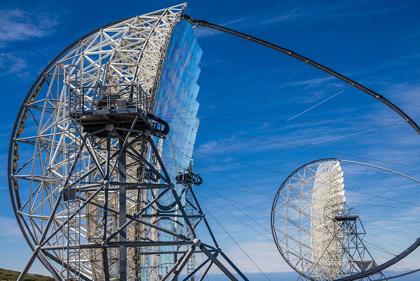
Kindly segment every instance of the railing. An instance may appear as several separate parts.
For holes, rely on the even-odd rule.
[[[142,115],[143,120],[146,120],[150,127],[151,133],[155,136],[163,138],[169,133],[170,129],[167,122],[148,112],[150,108],[151,100],[139,85],[120,85],[116,86],[103,86],[91,87],[71,88],[69,91],[69,100],[70,114],[73,119],[81,118],[82,116],[91,115],[114,115],[130,113],[136,113]]]
[[[140,111],[145,114],[147,114],[150,103],[149,98],[139,85],[119,85],[115,86],[101,86],[91,87],[71,88],[69,91],[69,99],[70,111],[74,114],[82,114],[80,115],[90,114],[104,110],[118,112],[118,111],[127,110],[139,112]]]

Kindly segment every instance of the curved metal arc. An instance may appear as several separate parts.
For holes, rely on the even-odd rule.
[[[187,15],[183,15],[183,19],[197,26],[201,26],[214,29],[226,33],[245,39],[264,46],[280,52],[302,61],[335,77],[343,81],[377,99],[389,107],[402,117],[405,121],[409,123],[418,134],[420,134],[420,128],[405,112],[384,97],[364,86],[341,74],[316,62],[285,48],[246,34],[202,20],[196,20]],[[316,160],[300,167],[293,172],[283,183],[277,192],[272,208],[272,215],[271,219],[272,227],[272,234],[275,241],[277,241],[277,237],[276,232],[273,226],[274,220],[273,210],[275,210],[275,206],[279,196],[279,192],[283,189],[285,183],[292,177],[290,176],[308,164],[309,165],[321,160]],[[380,167],[364,163],[342,160],[341,161],[369,166],[380,169],[403,176],[420,184],[420,181],[400,173]],[[381,271],[383,266],[387,265],[386,268],[402,259],[402,258],[391,264],[386,263],[373,269],[375,271],[370,274]],[[285,257],[279,245],[276,245],[283,257],[290,266],[296,270]],[[354,280],[361,276],[359,275],[353,279],[339,279],[342,280]],[[337,159],[329,159],[332,160],[339,160]],[[413,245],[417,243],[416,241]]]
[[[344,160],[340,159],[337,161],[348,163],[356,164],[361,165],[378,169],[386,171],[390,173],[396,174],[411,180],[415,182],[420,183],[420,180],[418,180],[409,176],[406,175],[399,172],[394,171],[389,169],[374,165],[366,163],[354,161],[348,160]]]
[[[318,159],[305,164],[299,167],[292,172],[283,182],[276,194],[277,197],[277,195],[284,187],[285,183],[289,180],[301,169],[314,164],[318,162],[331,161],[340,161],[340,159],[334,158],[321,158],[323,159]],[[275,209],[275,204],[273,204],[273,208],[271,209]]]
[[[277,234],[275,230],[274,223],[274,211],[276,207],[276,203],[278,200],[280,192],[293,175],[304,167],[309,166],[318,162],[329,161],[338,161],[342,162],[362,165],[379,169],[402,176],[415,182],[420,183],[420,180],[418,180],[398,172],[385,168],[378,166],[365,163],[348,160],[344,160],[333,158],[326,158],[322,159],[318,159],[303,165],[298,168],[286,178],[286,179],[282,184],[277,192],[273,203],[272,210],[271,222],[272,226],[272,234],[275,241],[278,241]],[[376,273],[380,272],[393,265],[397,263],[403,259],[410,254],[420,246],[420,238],[418,238],[413,244],[401,253],[392,259],[369,270],[362,272],[336,280],[337,281],[350,281],[366,277]],[[286,262],[296,271],[301,274],[301,271],[297,270],[290,262],[286,257],[282,250],[280,246],[276,242],[276,245]],[[310,277],[304,276],[311,280],[315,280]]]
[[[413,270],[405,273],[389,277],[385,278],[386,279],[381,279],[375,281],[387,281],[392,279],[399,278],[405,276],[410,275],[412,274],[420,271],[420,268]]]
[[[368,276],[379,272],[391,266],[400,261],[420,246],[420,238],[418,238],[412,245],[400,254],[392,259],[370,270],[357,274],[336,280],[339,281],[347,281],[354,280]],[[420,180],[411,177],[401,173],[385,168],[378,166],[356,161],[346,160],[338,160],[341,162],[356,164],[374,168],[386,171],[390,173],[396,174],[411,180],[420,184]],[[382,279],[380,280],[386,280],[404,276],[416,272],[415,270],[408,273],[395,276],[390,278]],[[419,270],[416,271],[420,271],[420,268]]]
[[[312,161],[301,166],[296,169],[285,179],[276,193],[273,203],[271,213],[271,223],[272,235],[275,242],[279,240],[277,236],[277,233],[275,225],[275,214],[276,204],[280,196],[280,192],[281,192],[288,181],[300,170],[306,167],[314,164],[318,162],[327,161],[339,161],[339,159],[333,158],[323,158],[325,159],[320,159]],[[278,243],[276,242],[276,246],[286,263],[298,273],[304,276],[309,280],[314,281],[315,281],[315,279],[311,277],[306,275],[303,271],[299,270],[296,266],[292,264],[288,258],[287,259],[286,254]]]
[[[13,151],[17,132],[18,128],[25,106],[38,86],[42,84],[45,75],[52,66],[66,53],[74,47],[81,41],[101,30],[108,27],[130,19],[131,17],[112,22],[94,30],[76,40],[55,57],[47,66],[42,73],[36,80],[33,84],[25,98],[17,114],[18,118],[15,123],[13,128],[9,145],[8,158],[8,168],[7,166],[8,174],[9,194],[11,199],[13,211],[14,211],[17,222],[25,239],[32,250],[35,249],[32,242],[31,238],[27,234],[23,225],[20,217],[18,211],[21,205],[19,196],[18,191],[13,188],[12,177],[12,167],[11,167],[13,156]],[[53,275],[55,273],[50,271]],[[44,263],[45,267],[47,265]]]
[[[250,35],[246,34],[224,27],[202,20],[198,20],[194,19],[188,15],[183,15],[182,19],[186,20],[194,25],[199,26],[210,28],[242,38],[272,49],[304,62],[331,75],[356,88],[377,99],[389,107],[402,117],[405,121],[411,125],[416,132],[420,135],[420,128],[407,114],[394,104],[390,101],[381,95],[364,86],[345,76],[329,68],[306,57],[296,53],[291,50],[282,47],[258,38]]]
[[[420,238],[418,238],[412,245],[400,254],[395,257],[387,262],[384,263],[372,269],[355,274],[344,278],[338,279],[335,281],[349,281],[358,279],[366,277],[379,272],[391,266],[405,258],[407,256],[420,246]]]
[[[288,50],[254,37],[212,24],[202,21],[197,21],[190,18],[189,22],[195,21],[195,23],[202,22],[199,25],[216,29],[233,35],[238,36],[276,50],[303,61],[328,73],[349,84],[378,99],[395,111],[401,116],[420,134],[420,129],[417,124],[396,106],[381,96],[359,84],[344,76],[306,58]],[[46,71],[64,54],[73,47],[81,40],[82,40],[101,29],[113,24],[127,20],[127,18],[102,27],[86,35],[72,44],[61,53],[47,66]],[[25,99],[24,105],[27,102],[35,88],[41,81],[44,74],[42,74],[34,84]],[[16,132],[18,122],[16,122],[13,131],[11,144],[9,150],[9,172],[10,170],[10,161],[12,146]],[[12,198],[12,202],[16,203],[15,200],[19,200],[18,197],[13,199],[13,186],[9,177],[9,187],[11,190],[10,195]],[[21,226],[15,206],[13,203],[13,207],[19,224]],[[23,106],[19,112],[18,116],[21,116],[23,110]],[[204,25],[205,22],[209,26]],[[213,27],[215,26],[220,28],[220,29]],[[187,19],[187,14],[184,19]]]

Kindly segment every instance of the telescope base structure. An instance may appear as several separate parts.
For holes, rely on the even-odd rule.
[[[347,209],[345,214],[333,218],[337,231],[342,234],[343,239],[342,240],[343,250],[340,275],[341,277],[336,279],[353,275],[370,270],[378,266],[376,262],[364,244],[363,239],[366,234],[365,230],[359,216],[351,215],[348,209]],[[385,276],[382,272],[378,272],[363,278],[357,278],[357,280],[365,281],[382,280],[387,280]]]
[[[365,245],[364,239],[366,234],[363,224],[359,216],[352,213],[346,202],[344,183],[344,173],[340,165],[341,160],[333,158],[327,158],[310,162],[300,167],[287,177],[278,190],[272,209],[272,230],[276,245],[285,260],[299,275],[298,280],[315,280],[320,281],[347,280],[386,280],[377,263]]]
[[[160,155],[159,142],[170,129],[166,122],[150,114],[140,114],[121,109],[118,111],[87,111],[72,114],[72,122],[80,140],[80,146],[70,165],[69,177],[59,192],[56,204],[49,217],[45,231],[34,251],[33,255],[18,280],[23,280],[36,257],[49,265],[55,279],[60,280],[176,280],[184,269],[189,264],[187,279],[193,280],[203,267],[205,273],[201,275],[201,281],[214,264],[231,280],[238,280],[220,261],[221,257],[236,270],[241,277],[246,278],[221,251],[198,202],[194,193],[193,184],[201,184],[202,180],[198,175],[193,175],[191,165],[187,173],[177,177],[178,183],[174,184]],[[196,228],[203,221],[212,239],[212,245],[202,243],[196,234]],[[61,250],[64,257],[64,269],[60,270],[54,267],[53,262],[58,262],[52,252]],[[67,236],[65,244],[51,243],[52,238],[63,233]],[[194,256],[198,254],[204,254],[205,260],[194,269]],[[83,169],[86,159],[95,162],[95,168],[88,171]],[[58,207],[65,204],[63,210]],[[62,219],[57,224],[57,217]]]
[[[196,227],[208,224],[194,195],[192,185],[199,182],[200,178],[192,178],[188,186],[176,182],[178,172],[185,173],[191,153],[183,153],[193,149],[198,123],[196,115],[199,105],[197,101],[199,69],[198,64],[202,55],[190,24],[180,20],[187,3],[176,6],[110,23],[85,35],[61,52],[45,69],[37,79],[24,100],[13,130],[9,150],[9,188],[16,219],[33,253],[19,280],[25,275],[37,257],[56,280],[176,280],[183,270],[192,278],[206,275],[211,266],[216,265],[231,279],[236,279],[218,259],[222,257],[232,264],[220,250],[212,234],[213,243],[203,244],[196,235]],[[205,262],[196,268],[193,259],[199,254],[204,256]],[[175,118],[187,117],[184,126],[176,126]],[[170,141],[164,141],[169,132],[169,123],[172,127]],[[186,104],[190,110],[184,113]],[[177,151],[182,157],[174,157]],[[187,90],[180,85],[189,85]],[[206,274],[198,273],[202,268]],[[162,121],[158,116],[166,116]]]

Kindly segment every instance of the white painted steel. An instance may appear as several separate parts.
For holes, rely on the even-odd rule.
[[[43,81],[33,92],[24,105],[24,110],[18,121],[23,127],[19,130],[14,141],[16,164],[12,176],[12,181],[20,202],[17,211],[21,217],[31,244],[38,245],[45,230],[46,223],[57,200],[60,188],[68,181],[75,187],[81,188],[77,180],[85,177],[95,180],[103,178],[97,164],[105,161],[107,154],[95,144],[84,145],[79,157],[77,154],[83,143],[79,133],[80,127],[69,117],[72,105],[71,92],[83,98],[82,106],[85,110],[94,109],[98,95],[122,91],[128,87],[135,86],[141,90],[141,100],[137,101],[144,113],[148,113],[153,105],[162,65],[173,30],[187,4],[182,4],[128,19],[102,29],[82,40],[64,54],[43,75]],[[83,208],[65,226],[50,239],[46,245],[62,246],[62,250],[56,250],[52,253],[57,259],[58,263],[67,264],[80,273],[74,274],[62,266],[59,273],[65,278],[77,278],[81,274],[95,280],[104,280],[104,272],[101,254],[101,249],[76,249],[80,243],[99,243],[103,233],[101,208],[91,204]],[[61,203],[46,237],[66,221],[82,204],[79,199],[66,204]],[[109,250],[111,279],[116,279],[118,270],[118,250],[114,248]],[[133,191],[127,191],[127,214],[134,214],[141,206],[133,199],[139,195]],[[137,261],[133,259],[135,249],[130,249],[128,255],[128,280],[135,280]],[[118,215],[110,214],[108,218],[108,234],[118,230]],[[132,181],[136,176],[138,166],[127,163],[128,182]],[[118,193],[110,191],[109,207],[118,209]],[[127,240],[133,240],[137,234],[133,227],[127,230]],[[153,280],[159,279],[159,270],[151,270],[148,279]],[[119,144],[117,139],[113,139],[110,145],[112,152],[117,152]],[[74,174],[69,177],[69,169],[78,158]],[[92,188],[103,186],[103,181],[90,183]],[[147,261],[157,268],[161,265],[159,260]],[[103,204],[103,195],[99,194],[94,200]],[[111,162],[111,167],[117,162],[115,157]],[[114,178],[119,173],[114,170],[113,174]],[[86,191],[86,197],[94,193]],[[151,229],[150,235],[158,231]],[[77,246],[69,250],[68,245]]]
[[[324,279],[337,279],[340,273],[341,267],[341,262],[343,251],[343,236],[341,231],[337,231],[337,227],[333,217],[343,215],[345,200],[343,177],[343,173],[339,161],[332,161],[322,162],[318,167],[316,172],[312,197],[311,220],[311,236],[312,260],[315,265],[314,270],[317,277]]]

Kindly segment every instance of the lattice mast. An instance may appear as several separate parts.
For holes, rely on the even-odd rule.
[[[313,267],[312,269],[319,280],[334,280],[368,270],[377,266],[375,261],[363,242],[366,232],[358,215],[353,215],[347,206],[344,188],[344,176],[339,160],[331,160],[320,163],[317,169],[314,182],[311,211],[311,242]],[[368,277],[359,280],[376,280],[387,279],[381,271]]]
[[[185,207],[187,215],[193,220],[194,215],[197,208],[194,203],[195,202],[193,194],[193,190],[194,185],[201,185],[202,181],[201,177],[197,175],[193,174],[193,159],[191,159],[190,164],[184,175],[180,174],[177,179],[180,183],[185,185],[186,190],[185,195]],[[195,259],[195,255],[193,254],[187,264],[187,275],[191,275],[190,281],[195,281],[195,277],[196,277],[194,273],[196,260]],[[198,222],[197,219],[194,220]]]
[[[341,268],[342,244],[343,236],[339,233],[334,233],[334,222],[333,218],[343,213],[345,201],[343,177],[343,172],[338,161],[322,162],[318,167],[315,178],[312,200],[311,217],[311,243],[313,253],[312,258],[315,265],[314,268],[316,275],[323,279],[327,278],[333,280],[339,276]]]
[[[373,257],[363,242],[366,232],[361,220],[359,216],[352,214],[350,209],[346,206],[342,215],[336,216],[334,218],[335,227],[334,228],[336,233],[342,233],[342,241],[343,249],[341,267],[340,276],[342,277],[349,276],[375,268],[377,264]],[[381,271],[364,278],[356,279],[362,281],[387,280],[386,276]]]

